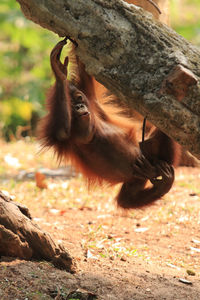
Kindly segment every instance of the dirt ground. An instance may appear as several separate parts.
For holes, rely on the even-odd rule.
[[[58,269],[48,262],[24,261],[4,257],[0,258],[0,300],[54,299],[61,300],[69,299],[140,300],[146,299],[165,300],[200,300],[200,174],[199,169],[181,167],[176,170],[176,181],[171,191],[161,200],[154,205],[145,209],[126,212],[117,209],[113,199],[119,187],[98,187],[88,192],[86,184],[80,175],[74,178],[48,177],[46,181],[48,189],[40,189],[36,186],[34,178],[30,176],[41,167],[55,168],[55,164],[49,155],[38,155],[36,144],[29,142],[20,142],[9,144],[0,141],[1,152],[0,157],[0,189],[16,196],[15,200],[28,206],[35,222],[44,230],[50,233],[55,241],[62,243],[70,252],[77,264],[77,271],[74,275]]]

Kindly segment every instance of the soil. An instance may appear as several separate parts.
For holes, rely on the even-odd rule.
[[[79,176],[70,179],[60,178],[47,178],[47,189],[36,188],[34,178],[16,180],[19,169],[8,171],[9,167],[5,170],[0,170],[0,189],[16,195],[16,200],[28,206],[35,222],[44,230],[50,233],[55,240],[63,244],[70,252],[77,264],[77,270],[75,274],[70,274],[63,270],[56,269],[50,262],[26,261],[5,257],[1,257],[0,264],[0,300],[45,299],[70,299],[141,300],[146,299],[165,300],[200,300],[200,184],[200,173],[198,168],[191,168],[181,167],[176,170],[176,181],[171,191],[154,205],[147,208],[125,212],[116,208],[113,198],[117,191],[118,187],[98,187],[88,192],[84,180]],[[35,160],[31,156],[33,151],[31,144],[23,155],[23,163],[26,168],[25,158],[29,157],[28,162],[30,167],[37,168]],[[19,145],[12,146],[13,156],[20,156]],[[8,154],[8,145],[3,145],[3,155]],[[44,162],[45,168],[48,163]]]

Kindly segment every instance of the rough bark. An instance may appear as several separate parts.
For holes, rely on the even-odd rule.
[[[200,158],[200,107],[199,103],[200,95],[200,53],[197,49],[171,29],[165,25],[152,18],[150,14],[134,5],[130,5],[119,0],[78,0],[74,1],[68,0],[17,0],[21,5],[22,10],[26,17],[46,28],[55,32],[62,36],[69,35],[78,42],[77,53],[85,64],[88,72],[109,89],[120,97],[122,102],[127,106],[131,107],[149,119],[154,124],[181,144],[198,158]]]
[[[72,258],[64,247],[56,244],[48,234],[39,229],[39,228],[31,219],[30,213],[26,207],[20,204],[14,202],[0,191],[0,256],[7,256],[16,257],[27,260],[34,259],[43,259],[52,262],[55,266],[66,270],[70,272],[75,272],[75,266],[72,261]]]

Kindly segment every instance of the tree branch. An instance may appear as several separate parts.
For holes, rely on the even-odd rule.
[[[200,107],[199,103],[200,95],[200,53],[197,49],[171,29],[152,18],[150,14],[133,5],[129,5],[119,0],[78,0],[74,1],[68,0],[18,0],[26,17],[46,28],[57,33],[61,36],[70,35],[78,44],[77,53],[85,64],[88,72],[104,85],[121,98],[125,105],[133,108],[143,115],[150,121],[177,141],[200,159]]]

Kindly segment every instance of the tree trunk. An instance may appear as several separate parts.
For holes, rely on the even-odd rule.
[[[60,268],[65,269],[70,272],[74,272],[75,266],[72,261],[72,259],[64,247],[55,243],[50,236],[50,235],[40,230],[38,226],[31,221],[31,217],[29,212],[27,208],[20,204],[14,203],[11,199],[6,196],[0,191],[0,256],[7,256],[16,257],[27,260],[34,259],[43,259],[52,262],[55,266]]]
[[[181,144],[200,159],[200,107],[199,103],[200,95],[200,52],[187,41],[165,25],[152,18],[149,14],[136,6],[125,3],[119,0],[78,0],[74,1],[66,0],[48,0],[44,1],[38,0],[17,0],[26,16],[30,19],[44,27],[57,33],[61,36],[70,36],[78,42],[77,53],[85,64],[88,72],[120,98],[126,105],[136,110],[159,128]]]

